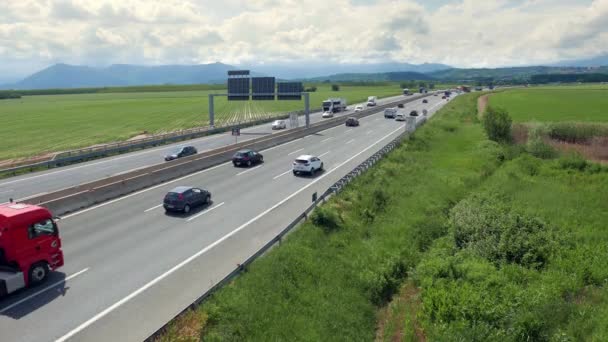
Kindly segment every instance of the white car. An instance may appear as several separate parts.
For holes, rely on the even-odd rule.
[[[363,110],[363,106],[361,105],[357,105],[354,110],[356,112],[364,111]]]
[[[272,124],[272,128],[273,130],[286,129],[287,125],[285,120],[275,120]]]
[[[293,163],[293,174],[296,175],[302,173],[306,173],[312,175],[317,171],[323,170],[323,162],[317,157],[310,155],[300,155]]]
[[[403,113],[400,112],[396,114],[395,120],[398,121],[406,121],[406,115]]]
[[[330,111],[327,111],[323,113],[322,116],[324,118],[332,118],[334,115],[334,113]]]

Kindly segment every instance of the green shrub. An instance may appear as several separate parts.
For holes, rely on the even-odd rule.
[[[485,194],[475,195],[460,202],[451,211],[450,220],[452,235],[456,246],[461,249],[467,249],[478,255],[498,264],[503,263],[513,263],[532,268],[541,268],[545,266],[556,244],[555,237],[552,230],[542,221],[536,218],[514,212],[495,197]]]
[[[590,164],[580,155],[576,153],[571,153],[559,159],[558,164],[560,169],[569,170],[584,171]]]
[[[538,126],[534,126],[530,128],[528,141],[526,147],[527,152],[534,156],[538,158],[545,159],[551,159],[557,157],[557,151],[551,146],[547,144],[543,141],[543,138],[545,130],[545,126],[540,125]]]
[[[316,208],[313,212],[310,218],[313,224],[318,227],[323,229],[324,231],[329,232],[336,230],[340,227],[340,220],[339,216],[335,211],[335,210],[326,205],[324,205]]]
[[[488,137],[491,140],[502,143],[507,143],[511,141],[511,127],[512,121],[508,113],[505,109],[499,108],[488,107],[482,119],[482,123]]]

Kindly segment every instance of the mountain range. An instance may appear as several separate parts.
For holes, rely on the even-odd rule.
[[[106,67],[95,67],[64,64],[56,64],[33,74],[18,82],[1,86],[0,89],[17,89],[92,88],[118,86],[157,85],[174,84],[225,84],[228,70],[243,69],[252,70],[252,76],[273,76],[281,80],[322,81],[391,81],[414,80],[451,80],[456,81],[489,78],[500,80],[528,78],[532,75],[555,73],[561,74],[608,73],[608,67],[598,67],[608,65],[608,54],[590,59],[565,61],[547,66],[538,66],[503,68],[463,69],[453,68],[447,65],[432,63],[417,64],[401,63],[352,64],[280,64],[270,65],[264,64],[236,66],[220,63],[189,65],[169,65],[149,66],[117,64]]]
[[[252,70],[251,76],[260,76],[265,75],[274,76],[280,79],[290,79],[307,80],[318,76],[350,72],[365,73],[383,73],[395,71],[417,73],[430,72],[449,69],[449,66],[438,64],[426,64],[416,65],[405,63],[391,63],[362,65],[352,64],[348,65],[304,66],[279,65],[275,66],[260,65],[256,66],[234,66],[221,63],[210,63],[212,64],[145,66],[120,64],[101,68],[63,64],[56,64],[33,74],[18,82],[0,87],[4,89],[21,89],[80,88],[120,86],[178,84],[221,84],[225,82],[228,70],[243,69],[248,69]]]

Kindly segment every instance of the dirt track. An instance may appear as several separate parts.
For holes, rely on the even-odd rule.
[[[489,99],[489,95],[483,95],[478,98],[477,108],[478,112],[478,117],[481,118],[486,109],[488,105]]]

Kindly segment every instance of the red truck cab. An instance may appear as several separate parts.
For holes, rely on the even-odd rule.
[[[63,266],[64,262],[58,228],[49,209],[33,205],[18,203],[0,204],[0,297],[11,293],[22,288],[42,283],[51,271]]]

